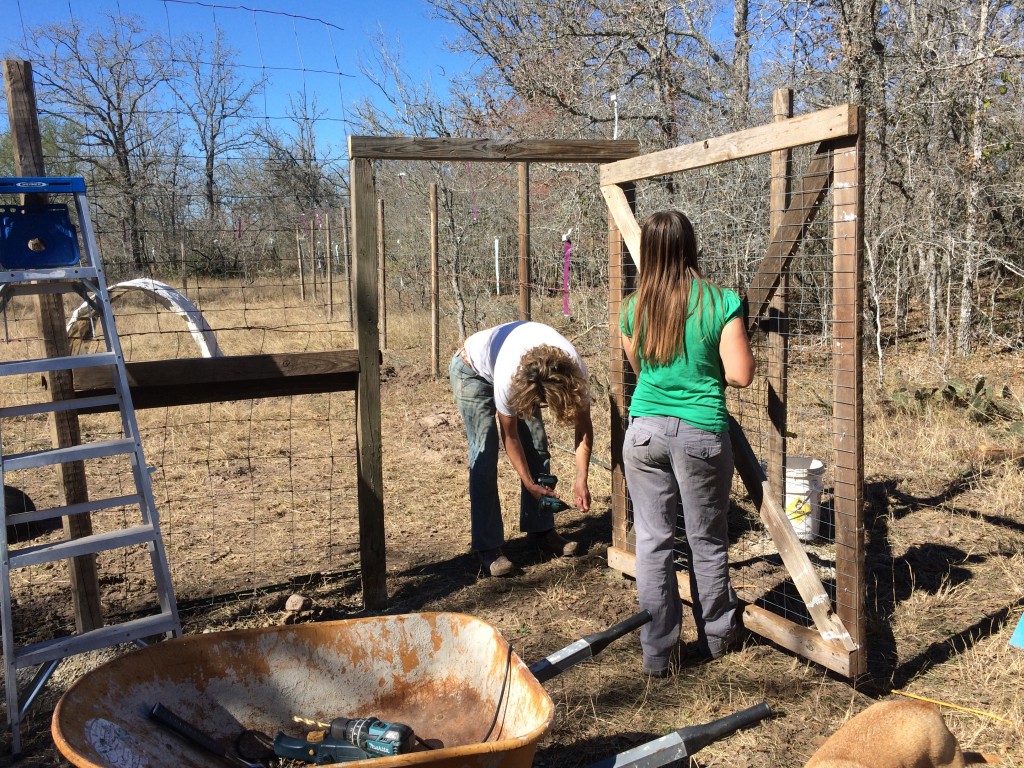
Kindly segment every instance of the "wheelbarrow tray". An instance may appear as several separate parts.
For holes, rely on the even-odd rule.
[[[253,729],[274,736],[279,730],[300,737],[305,727],[292,722],[293,715],[326,722],[335,717],[371,716],[410,725],[420,739],[441,741],[441,748],[356,762],[380,768],[429,764],[432,768],[526,768],[531,765],[538,741],[552,723],[553,703],[543,687],[495,629],[477,618],[457,613],[419,613],[185,636],[130,652],[88,672],[65,692],[53,713],[52,734],[59,751],[72,763],[83,768],[186,768],[223,764],[217,756],[190,744],[150,719],[148,713],[159,702],[228,749],[242,730]]]

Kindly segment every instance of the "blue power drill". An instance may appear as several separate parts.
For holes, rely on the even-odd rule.
[[[542,496],[539,502],[539,506],[542,511],[556,513],[571,508],[568,504],[553,496]],[[549,489],[553,491],[558,481],[557,477],[551,474],[546,474],[542,473],[537,476],[536,480],[537,484]]]
[[[402,723],[395,723],[383,721],[375,717],[353,718],[337,717],[326,723],[317,722],[316,725],[326,730],[324,741],[328,743],[347,743],[364,751],[369,756],[389,756],[411,752],[415,744],[415,736],[411,727]]]

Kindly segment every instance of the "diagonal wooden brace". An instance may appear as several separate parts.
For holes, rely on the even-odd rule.
[[[640,227],[631,208],[624,189],[616,183],[600,187],[607,204],[609,212],[623,240],[636,267],[640,270]]]
[[[761,518],[778,549],[781,557],[819,632],[824,640],[842,645],[847,651],[854,651],[858,647],[840,619],[833,611],[831,602],[807,555],[799,541],[784,509],[776,500],[777,496],[772,490],[740,425],[730,415],[729,420],[729,431],[735,458],[736,467]]]
[[[756,273],[751,280],[747,290],[748,312],[748,332],[752,332],[757,326],[759,318],[765,313],[796,250],[814,218],[831,182],[833,169],[832,158],[833,141],[826,141],[819,145],[801,180],[800,188],[795,192],[780,224],[773,234],[772,239]]]

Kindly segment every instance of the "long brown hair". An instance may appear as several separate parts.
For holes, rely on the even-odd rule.
[[[690,297],[694,280],[705,283],[698,264],[698,248],[694,229],[688,218],[679,210],[667,210],[652,214],[645,220],[641,230],[639,286],[636,292],[633,329],[639,355],[645,360],[658,365],[667,364],[681,352],[685,353],[685,327],[689,314]],[[694,312],[698,315],[705,292],[702,288]]]

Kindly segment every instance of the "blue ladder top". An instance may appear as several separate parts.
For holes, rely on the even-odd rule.
[[[59,194],[82,193],[86,191],[84,177],[76,176],[74,177],[0,177],[0,194],[31,194],[36,193]]]

